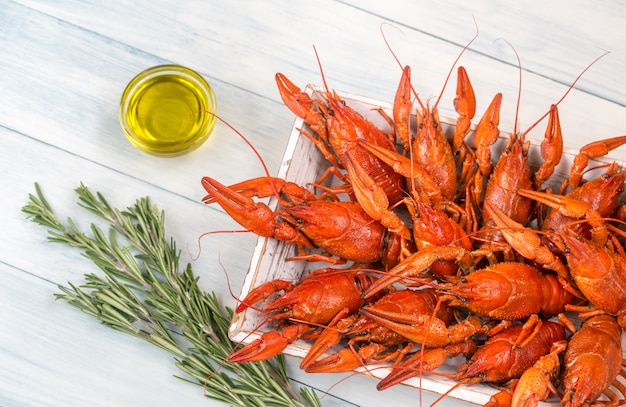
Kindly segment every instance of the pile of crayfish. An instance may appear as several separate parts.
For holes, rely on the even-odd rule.
[[[389,126],[385,129],[372,123],[326,87],[315,96],[301,90],[282,74],[275,75],[279,91],[287,107],[306,124],[300,131],[329,161],[325,176],[305,186],[269,175],[227,186],[209,177],[202,178],[206,204],[217,203],[246,230],[297,247],[297,254],[286,261],[319,261],[328,263],[296,281],[270,280],[253,289],[237,306],[236,314],[252,308],[267,315],[265,322],[274,328],[229,356],[229,362],[259,361],[272,357],[297,340],[310,341],[310,350],[300,365],[306,372],[339,372],[385,365],[391,371],[376,386],[381,390],[419,375],[442,375],[456,379],[460,384],[491,383],[499,389],[487,405],[530,406],[553,395],[565,406],[588,406],[603,398],[607,405],[626,404],[622,334],[626,326],[626,255],[624,247],[626,208],[621,199],[626,173],[617,163],[605,162],[598,178],[585,179],[591,161],[626,143],[626,135],[597,141],[582,147],[560,188],[544,187],[563,156],[563,140],[556,103],[550,107],[539,167],[529,164],[529,141],[523,131],[501,138],[498,126],[502,94],[497,94],[475,127],[471,124],[476,112],[476,98],[466,71],[460,66],[454,107],[459,117],[446,135],[435,105],[423,104],[412,88],[409,67],[403,70],[391,113],[380,112]],[[453,374],[436,371],[450,357],[462,360]],[[276,210],[257,198],[275,197]],[[506,143],[500,155],[492,158],[496,143]],[[571,321],[572,312],[582,323]]]

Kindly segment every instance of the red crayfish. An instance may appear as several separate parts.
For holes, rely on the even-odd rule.
[[[228,358],[229,362],[237,362],[265,360],[282,352],[288,344],[306,335],[315,336],[316,327],[353,314],[364,304],[360,294],[370,286],[374,278],[370,274],[352,269],[347,270],[319,269],[302,278],[297,285],[285,280],[274,280],[261,285],[250,292],[236,308],[236,313],[241,313],[258,302],[281,290],[286,292],[279,298],[266,302],[262,312],[269,314],[268,321],[293,321],[283,329],[281,333],[274,331],[267,332],[250,344],[232,353]]]
[[[434,373],[449,357],[463,355],[456,374],[436,373],[469,385],[483,381],[505,389],[493,397],[487,406],[533,406],[555,393],[566,407],[597,406],[602,393],[609,398],[605,405],[625,405],[626,385],[619,379],[625,375],[621,345],[622,329],[626,329],[626,251],[623,245],[626,208],[622,200],[626,174],[617,163],[605,163],[606,174],[591,180],[582,179],[589,162],[626,143],[626,135],[589,143],[580,150],[558,192],[546,187],[563,154],[563,136],[556,103],[528,131],[500,139],[499,120],[503,94],[497,93],[474,130],[471,125],[476,109],[475,95],[466,70],[460,66],[454,107],[459,116],[449,132],[436,111],[441,95],[431,107],[421,102],[411,85],[411,68],[403,67],[390,117],[380,109],[389,129],[379,128],[324,84],[324,90],[306,93],[279,72],[275,77],[281,98],[290,110],[305,121],[300,134],[315,145],[328,162],[326,173],[306,186],[268,175],[226,186],[208,176],[202,179],[207,204],[218,203],[234,220],[251,232],[298,247],[298,254],[286,260],[322,261],[331,264],[349,263],[347,270],[321,268],[295,282],[284,280],[269,281],[252,290],[235,310],[239,314],[265,301],[257,310],[276,328],[228,356],[229,362],[260,361],[282,352],[293,340],[307,340],[313,344],[300,366],[308,372],[350,371],[362,366],[391,364],[391,373],[376,386],[381,390],[418,375]],[[534,166],[527,133],[547,116],[548,122],[539,154],[544,161]],[[589,318],[567,339],[564,326],[547,319],[574,310]],[[501,154],[492,160],[492,151],[497,142],[506,143]],[[277,209],[256,199],[271,198]],[[336,179],[330,186],[326,181],[331,174]],[[419,106],[413,109],[412,94]]]

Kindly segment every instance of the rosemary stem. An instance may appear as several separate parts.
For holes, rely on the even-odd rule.
[[[216,294],[201,291],[190,264],[180,271],[180,254],[174,240],[166,237],[163,212],[158,210],[147,197],[138,199],[133,206],[121,211],[111,206],[101,193],[94,194],[82,184],[76,189],[79,199],[78,205],[108,223],[108,231],[93,223],[90,228],[91,236],[80,231],[71,218],[67,219],[67,227],[59,220],[36,183],[35,194],[30,194],[28,202],[22,209],[32,221],[48,228],[48,239],[78,249],[100,269],[103,275],[85,274],[85,283],[79,286],[70,282],[67,287],[59,286],[60,293],[54,295],[92,316],[106,325],[144,340],[169,352],[175,357],[178,368],[187,376],[181,379],[203,386],[206,396],[236,406],[264,406],[269,405],[291,407],[321,406],[316,394],[308,389],[302,389],[300,398],[291,387],[282,356],[264,362],[231,364],[224,361],[235,345],[228,337],[228,328],[233,312],[219,305]]]

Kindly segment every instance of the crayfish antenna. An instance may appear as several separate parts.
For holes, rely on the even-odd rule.
[[[406,67],[403,65],[396,53],[391,46],[383,30],[383,25],[389,25],[395,28],[398,28],[394,26],[389,24],[380,24],[380,29],[383,40],[387,48],[390,52],[393,58],[404,73],[407,70],[408,66]],[[417,92],[410,81],[410,69],[408,69],[408,74],[409,78],[407,82],[408,86],[407,86],[416,97],[417,101],[419,104],[421,109],[424,110],[425,108],[421,100],[418,96]]]
[[[224,273],[226,280],[227,288],[230,295],[238,304],[237,309],[241,311],[235,311],[237,312],[241,312],[246,309],[250,308],[260,312],[262,310],[253,306],[255,304],[251,303],[244,304],[244,301],[233,292],[229,277],[226,269],[224,265],[222,264],[221,259],[218,258],[218,262]]]
[[[212,115],[218,120],[228,127],[246,143],[257,157],[258,158],[267,177],[271,178],[270,172],[265,162],[260,153],[247,137],[227,121],[213,112],[208,112]],[[279,199],[279,193],[275,186],[272,186],[275,196]]]
[[[434,407],[436,405],[446,397],[453,391],[461,386],[462,385],[469,381],[465,378],[464,380],[460,380],[448,390],[444,393],[439,396],[430,406],[430,407]]]
[[[474,36],[472,38],[463,48],[454,61],[447,75],[443,85],[440,93],[433,107],[433,111],[437,106],[447,85],[456,65],[460,59],[463,54],[468,50],[470,46],[477,38],[479,34],[479,30],[477,22],[475,17],[473,16],[474,23],[476,31]],[[383,30],[383,26],[388,24],[381,24],[380,29],[383,40],[386,46],[390,52],[392,56],[397,63],[401,70],[403,70],[404,66],[396,54],[388,40]],[[411,84],[411,89],[417,100],[422,110],[426,110],[424,105],[419,97],[417,92]]]
[[[419,375],[420,389],[419,393],[420,397],[420,407],[422,404],[423,392],[422,387],[423,389],[422,383],[424,368],[423,360],[424,361],[425,346],[428,335],[430,333],[432,324],[435,319],[437,314],[440,310],[443,299],[440,296],[437,301],[429,319],[426,329],[426,333],[422,342],[419,350],[420,358],[422,362],[419,366]],[[445,361],[445,355],[444,358]]]
[[[518,69],[519,75],[518,90],[516,106],[514,123],[513,134],[517,136],[517,129],[519,121],[519,111],[521,103],[522,76],[522,70],[521,61],[519,55],[513,46],[505,39],[500,39],[503,41],[512,49],[516,58],[517,62]],[[520,136],[520,140],[523,142],[526,133]]]
[[[474,41],[478,38],[479,32],[478,25],[476,20],[474,16],[473,17],[476,31],[474,36],[472,38],[463,48],[454,61],[447,75],[443,85],[440,93],[432,109],[434,110],[437,108],[438,104],[442,97],[444,91],[454,70],[455,67],[462,56],[469,48]]]
[[[328,86],[326,80],[324,72],[318,52],[314,44],[313,47],[317,63],[319,68],[322,81],[324,88],[328,95],[330,95],[330,91]]]
[[[601,59],[610,53],[610,51],[605,51],[597,57],[582,70],[579,74],[569,86],[568,88],[558,101],[553,104],[554,106],[558,106],[574,88],[576,84],[589,69],[596,63]],[[547,111],[535,122],[526,130],[523,132],[523,136],[525,136],[544,119],[551,114],[552,107]]]

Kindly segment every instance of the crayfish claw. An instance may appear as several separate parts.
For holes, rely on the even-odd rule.
[[[559,394],[553,382],[558,375],[560,364],[558,355],[567,348],[567,342],[563,340],[554,343],[551,348],[549,354],[543,356],[530,368],[525,371],[520,378],[515,388],[511,398],[511,407],[530,407],[537,406],[539,401],[545,401],[552,394]]]
[[[336,353],[320,360],[315,361],[303,368],[307,373],[329,373],[348,372],[365,364],[365,361],[363,361],[357,356],[355,351],[349,348],[343,348]]]
[[[487,403],[482,407],[511,407],[512,394],[509,388],[500,391],[492,395]]]
[[[397,140],[401,142],[404,147],[405,151],[409,151],[411,139],[409,123],[412,108],[411,95],[411,86],[410,79],[411,71],[409,66],[405,66],[395,95],[393,107],[393,117],[396,124],[395,127]]]
[[[555,168],[560,161],[563,153],[563,140],[557,106],[553,104],[550,109],[549,117],[544,139],[541,144],[541,155],[544,161],[535,173],[533,182],[535,189],[539,189],[543,184],[553,173]]]
[[[251,362],[267,360],[279,354],[291,343],[300,337],[308,328],[304,325],[290,325],[283,329],[282,332],[272,331],[265,333],[258,339],[238,350],[232,353],[228,356],[227,361],[231,363]]]
[[[457,120],[454,134],[452,147],[453,151],[458,151],[470,129],[471,120],[474,116],[476,111],[476,101],[475,94],[467,73],[464,67],[460,66],[458,69],[458,79],[457,83],[456,96],[453,102],[454,103],[454,107],[459,116]]]
[[[314,102],[308,94],[304,92],[296,85],[291,81],[282,73],[275,73],[275,80],[281,97],[286,106],[295,114],[299,117],[305,118],[309,111],[313,106]]]
[[[287,291],[293,289],[294,285],[290,282],[285,280],[274,280],[269,282],[268,282],[261,285],[252,290],[240,303],[236,308],[236,313],[241,313],[251,306],[279,291]]]
[[[338,345],[342,337],[341,333],[336,329],[331,328],[333,327],[328,327],[323,331],[310,348],[306,355],[301,362],[300,368],[306,371],[309,367],[313,366],[317,363],[323,364],[329,362],[314,362],[326,352],[335,346]]]
[[[323,139],[327,139],[327,133],[326,120],[324,116],[326,113],[316,100],[312,99],[306,92],[304,92],[284,75],[278,72],[275,76],[276,82],[281,98],[286,106],[297,116],[303,119],[311,128],[315,132]]]
[[[349,372],[359,367],[365,366],[366,363],[374,361],[379,362],[389,359],[388,356],[383,359],[379,360],[378,356],[388,348],[381,344],[371,343],[360,347],[358,351],[350,347],[340,349],[337,353],[320,360],[312,363],[304,369],[307,373],[328,373]],[[392,353],[393,357],[398,353]]]

